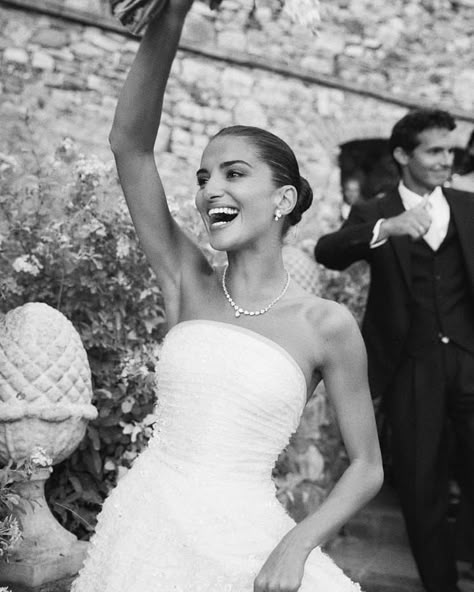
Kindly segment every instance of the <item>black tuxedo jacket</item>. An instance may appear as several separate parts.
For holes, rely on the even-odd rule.
[[[322,237],[315,247],[315,257],[318,262],[332,269],[343,270],[357,260],[365,260],[370,264],[371,278],[367,304],[362,329],[369,360],[369,380],[373,396],[382,395],[389,384],[400,361],[410,326],[411,280],[410,237],[391,237],[384,245],[371,249],[370,244],[375,223],[381,218],[389,218],[402,213],[404,209],[398,190],[394,189],[383,197],[354,205],[348,218],[339,230]],[[448,202],[457,231],[460,243],[474,309],[474,194],[450,189],[442,189]]]

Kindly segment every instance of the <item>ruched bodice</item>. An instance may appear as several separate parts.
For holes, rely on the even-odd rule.
[[[187,321],[176,326],[169,332],[162,351],[159,366],[157,420],[153,448],[168,456],[169,462],[179,470],[186,471],[211,472],[213,476],[238,483],[243,481],[268,479],[278,455],[287,444],[290,436],[297,428],[306,399],[306,384],[302,372],[290,355],[280,346],[252,331],[223,323],[208,321]]]
[[[270,553],[294,524],[276,498],[271,475],[276,459],[297,427],[306,401],[306,382],[300,367],[287,351],[274,342],[253,331],[220,322],[199,320],[180,323],[171,329],[165,339],[158,364],[157,419],[149,445],[104,504],[85,566],[71,592],[253,592],[253,581]],[[309,555],[300,592],[355,592],[359,590],[318,547]]]

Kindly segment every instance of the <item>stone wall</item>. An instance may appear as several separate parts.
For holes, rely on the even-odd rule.
[[[174,65],[165,104],[165,113],[157,144],[163,166],[166,188],[178,195],[191,195],[194,190],[194,172],[208,137],[223,126],[236,123],[254,124],[274,130],[292,145],[300,161],[303,174],[308,177],[316,192],[315,204],[302,225],[301,236],[316,236],[335,223],[336,202],[340,200],[338,154],[340,144],[356,139],[386,137],[395,120],[413,104],[439,104],[459,113],[459,145],[463,144],[474,120],[469,113],[474,103],[472,59],[473,32],[471,25],[474,11],[472,0],[453,2],[442,0],[398,0],[383,4],[370,0],[323,0],[320,32],[317,37],[304,27],[290,23],[285,14],[276,15],[275,2],[259,0],[255,11],[250,0],[224,0],[221,10],[213,12],[197,1],[186,25],[181,51]],[[1,73],[0,124],[4,132],[0,140],[0,151],[9,152],[26,113],[31,144],[43,153],[51,149],[66,135],[73,137],[85,150],[110,160],[107,137],[119,88],[136,51],[137,41],[124,33],[119,24],[108,16],[108,5],[100,0],[15,0],[0,5],[0,60]],[[87,26],[84,22],[97,22],[100,26]]]

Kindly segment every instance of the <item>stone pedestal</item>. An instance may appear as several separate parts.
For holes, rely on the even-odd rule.
[[[83,563],[87,549],[88,543],[78,541],[74,535],[66,530],[56,521],[47,504],[44,494],[44,485],[50,474],[48,467],[35,470],[30,479],[17,484],[15,488],[22,498],[19,506],[14,513],[20,524],[23,535],[21,542],[10,554],[9,562],[0,561],[0,583],[9,584],[19,583],[32,588],[37,587],[45,583],[76,574]]]
[[[43,561],[39,564],[34,562],[29,563],[25,561],[21,562],[0,563],[0,585],[21,584],[30,588],[34,589],[47,583],[76,575],[82,565],[85,558],[88,546],[88,542],[77,541],[71,547],[66,557],[57,552],[56,557],[51,557]]]

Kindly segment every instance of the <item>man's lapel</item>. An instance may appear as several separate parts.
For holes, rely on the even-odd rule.
[[[410,238],[407,236],[396,236],[390,238],[389,241],[395,252],[400,264],[403,276],[409,289],[411,288],[411,267],[410,244]],[[381,198],[380,206],[384,218],[388,218],[397,216],[405,211],[404,207],[399,194],[398,189],[393,189],[391,193],[389,193],[385,199]]]
[[[472,293],[474,294],[474,194],[470,194],[463,192],[457,192],[447,189],[442,190],[448,202],[455,223],[458,236],[464,257],[464,261]]]

